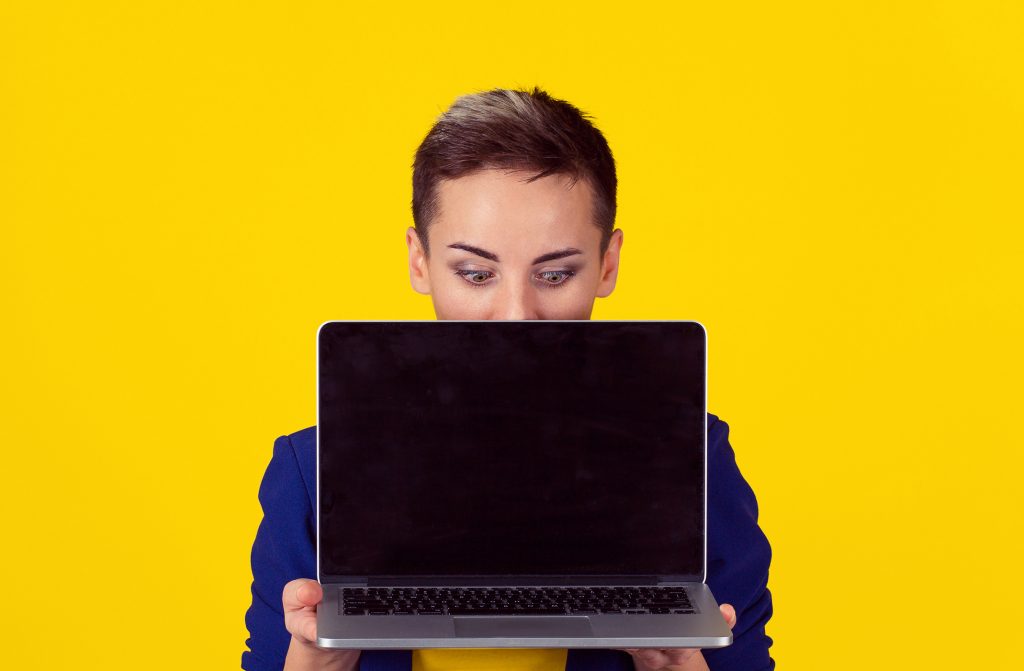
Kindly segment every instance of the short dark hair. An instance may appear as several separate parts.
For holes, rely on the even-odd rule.
[[[554,98],[538,87],[531,90],[495,89],[459,97],[438,119],[417,150],[413,166],[413,190],[412,207],[415,230],[428,256],[427,229],[438,212],[438,187],[441,180],[458,178],[483,169],[508,169],[537,172],[528,182],[553,174],[564,174],[570,176],[573,184],[580,179],[587,180],[594,193],[594,222],[602,232],[600,249],[602,256],[607,248],[615,222],[617,181],[612,153],[602,133],[592,124],[588,115],[568,102]]]

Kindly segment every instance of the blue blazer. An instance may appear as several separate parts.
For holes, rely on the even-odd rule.
[[[282,594],[285,583],[297,578],[316,578],[316,426],[277,439],[258,494],[264,514],[252,548],[252,601],[245,618],[249,634],[240,664],[247,671],[280,671],[283,667],[291,636],[284,626]],[[768,652],[772,641],[764,631],[773,610],[767,583],[771,552],[768,541],[757,525],[758,508],[754,494],[738,470],[728,438],[728,424],[708,412],[708,497],[707,582],[719,603],[731,603],[738,611],[732,646],[703,651],[711,671],[770,671],[775,665]],[[569,649],[567,657],[566,671],[633,671],[632,657],[622,651]],[[411,671],[411,651],[363,651],[360,658],[360,671]]]

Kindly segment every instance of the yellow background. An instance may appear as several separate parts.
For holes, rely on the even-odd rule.
[[[403,232],[410,223],[412,153],[436,117],[458,94],[494,87],[539,85],[593,114],[617,158],[623,252],[619,288],[595,308],[597,319],[699,319],[710,331],[709,410],[728,421],[741,468],[759,497],[763,527],[772,543],[773,655],[784,669],[1002,667],[1014,666],[1021,619],[1021,478],[1022,206],[1024,17],[1017,1],[688,3],[448,2],[411,6],[309,2],[22,2],[0,3],[0,259],[3,593],[0,627],[6,668],[237,668],[246,635],[250,548],[261,513],[255,494],[276,437],[315,423],[314,332],[328,318],[432,319],[430,301],[409,288]]]

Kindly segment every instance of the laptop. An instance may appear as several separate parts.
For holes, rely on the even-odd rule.
[[[318,330],[317,576],[325,594],[317,609],[317,646],[349,649],[726,647],[733,637],[706,582],[706,331],[695,321],[486,321],[330,321]]]

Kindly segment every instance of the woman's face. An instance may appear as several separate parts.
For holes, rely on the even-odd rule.
[[[428,228],[430,258],[426,257],[413,227],[406,230],[411,281],[415,291],[431,295],[437,319],[589,319],[595,298],[608,296],[615,287],[623,231],[616,229],[603,256],[599,252],[601,231],[593,222],[593,193],[587,181],[581,179],[570,187],[571,179],[564,175],[552,175],[526,184],[531,174],[519,171],[483,170],[457,179],[441,181],[438,192],[439,212]]]

